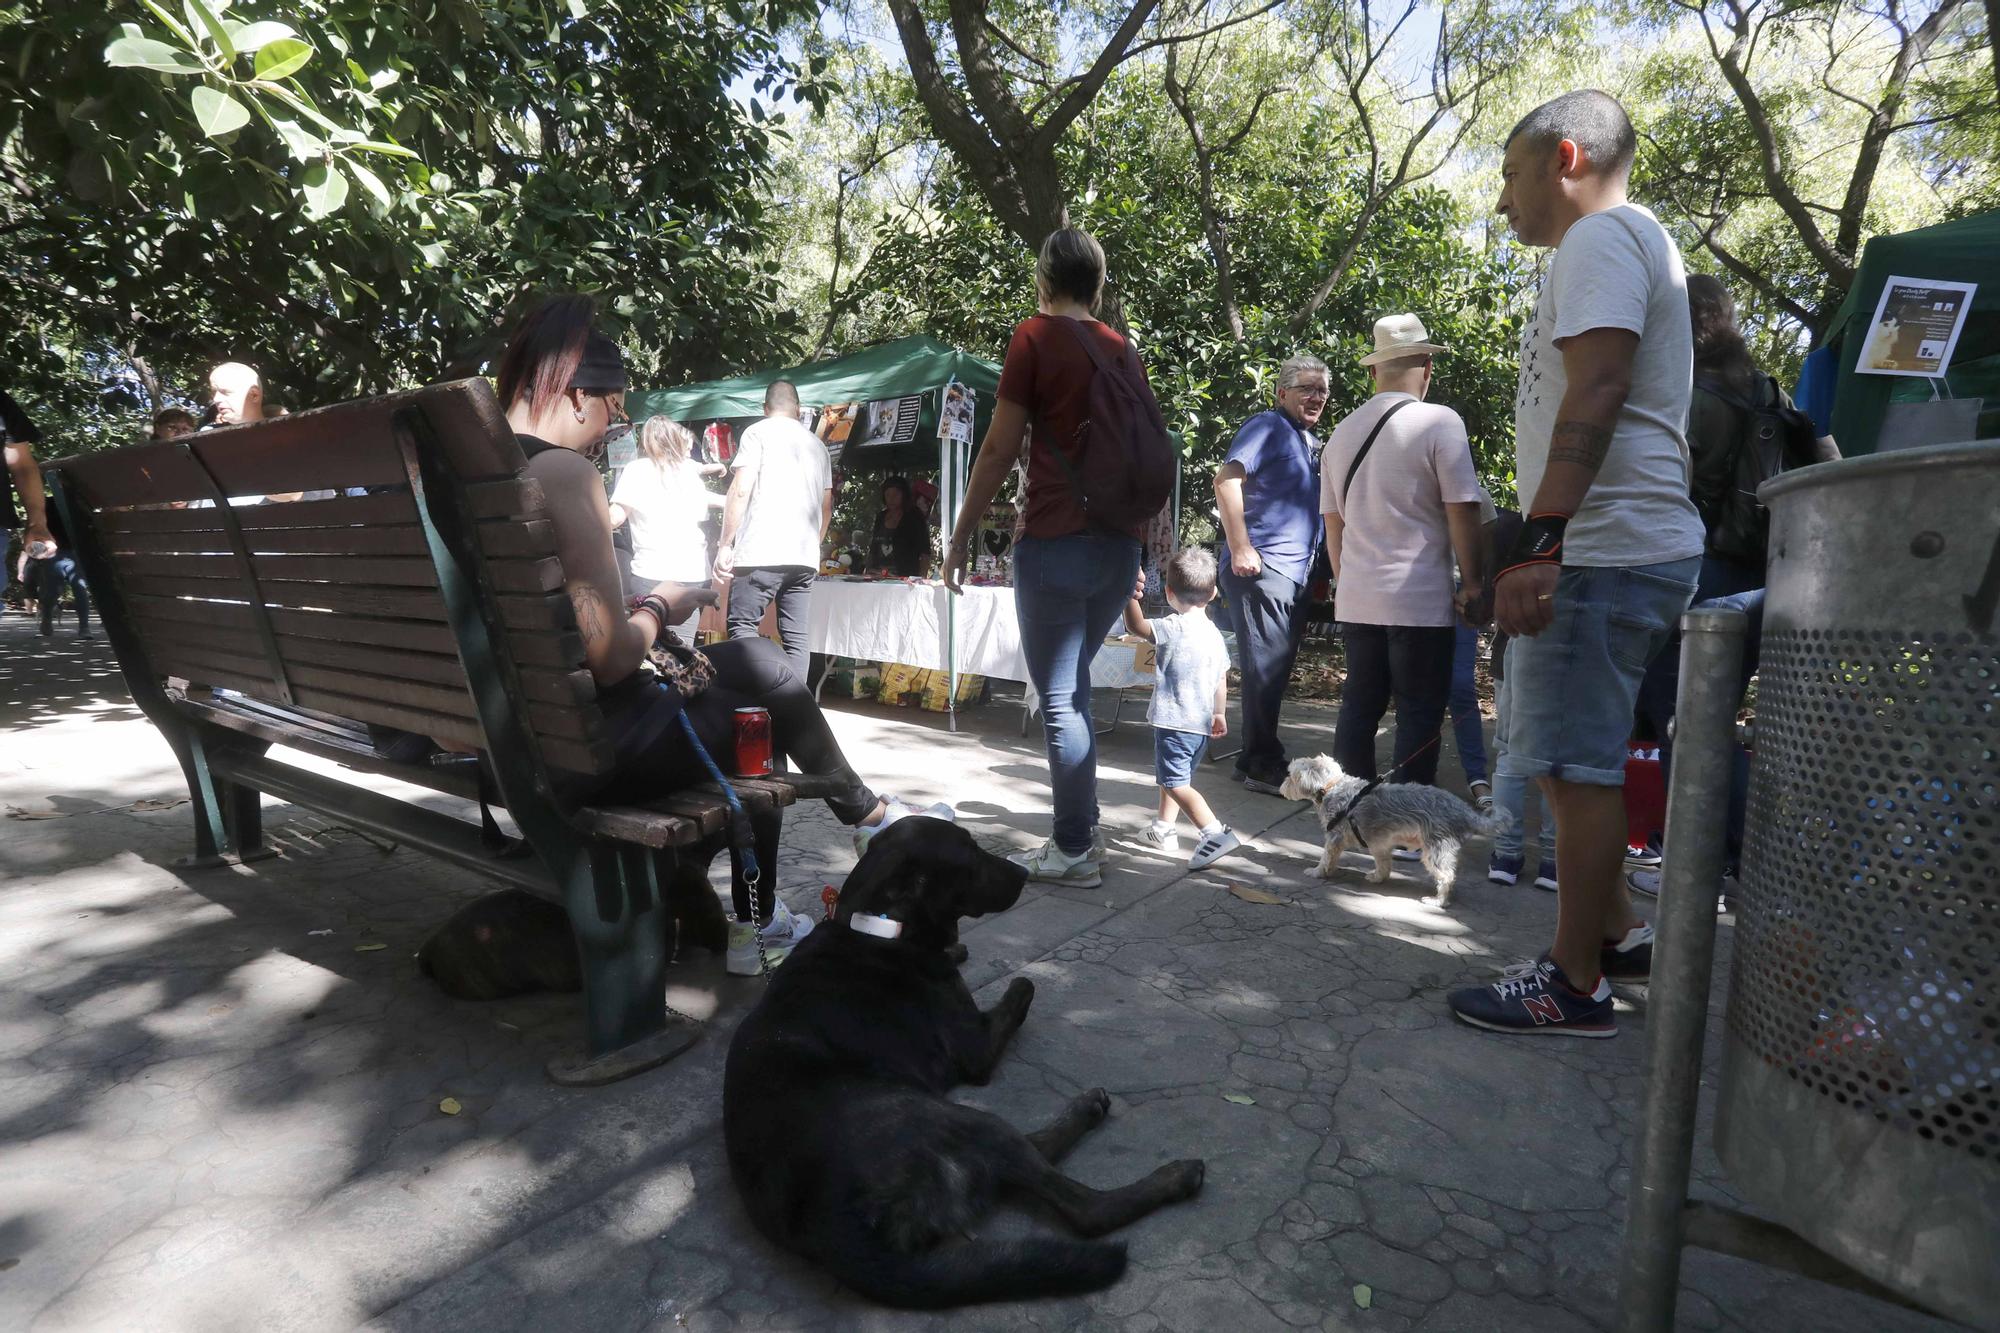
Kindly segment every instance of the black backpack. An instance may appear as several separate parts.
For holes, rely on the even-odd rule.
[[[1809,415],[1797,408],[1769,375],[1760,375],[1753,390],[1754,402],[1713,377],[1696,376],[1693,386],[1736,409],[1742,422],[1737,436],[1727,447],[1706,458],[1697,454],[1692,496],[1706,528],[1708,549],[1713,555],[1762,567],[1766,562],[1770,518],[1768,511],[1756,498],[1758,487],[1775,476],[1816,462],[1818,432]]]
[[[1076,435],[1079,457],[1074,463],[1059,447],[1053,451],[1088,522],[1094,527],[1125,534],[1152,521],[1170,501],[1177,469],[1177,458],[1159,406],[1128,339],[1115,360],[1109,359],[1077,321],[1057,316],[1055,321],[1071,331],[1095,367],[1085,420]]]

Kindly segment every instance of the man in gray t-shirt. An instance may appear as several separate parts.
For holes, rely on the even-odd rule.
[[[1517,475],[1524,522],[1521,537],[1499,563],[1494,585],[1497,627],[1512,637],[1505,666],[1510,696],[1501,776],[1537,780],[1555,815],[1559,902],[1556,938],[1550,952],[1501,983],[1454,992],[1447,1003],[1467,1023],[1499,1031],[1599,1037],[1616,1035],[1610,981],[1649,977],[1652,931],[1634,913],[1622,880],[1626,743],[1640,679],[1689,601],[1699,569],[1704,532],[1688,492],[1688,452],[1682,431],[1691,391],[1692,346],[1684,275],[1677,251],[1654,216],[1625,199],[1636,138],[1624,109],[1608,94],[1588,89],[1555,98],[1521,120],[1504,146],[1500,210],[1524,244],[1555,248],[1532,319],[1524,327],[1516,402]]]

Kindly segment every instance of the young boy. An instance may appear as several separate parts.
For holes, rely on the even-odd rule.
[[[1160,788],[1158,815],[1145,831],[1145,841],[1163,850],[1177,850],[1179,841],[1172,824],[1184,810],[1201,835],[1189,862],[1191,869],[1203,869],[1241,844],[1236,835],[1218,820],[1192,784],[1192,773],[1203,757],[1209,738],[1225,736],[1228,656],[1223,638],[1204,610],[1215,594],[1217,569],[1214,557],[1205,549],[1182,550],[1168,561],[1164,571],[1168,600],[1175,613],[1149,622],[1136,595],[1127,605],[1125,616],[1128,631],[1157,645],[1157,682],[1147,715],[1154,729],[1156,779]]]

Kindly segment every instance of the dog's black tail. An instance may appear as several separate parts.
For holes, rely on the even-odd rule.
[[[1101,1289],[1115,1282],[1127,1268],[1127,1249],[1123,1242],[1085,1242],[1047,1237],[1002,1242],[970,1241],[914,1255],[900,1255],[856,1246],[828,1258],[827,1268],[846,1285],[879,1303],[902,1308],[931,1309],[984,1302],[1076,1295]]]

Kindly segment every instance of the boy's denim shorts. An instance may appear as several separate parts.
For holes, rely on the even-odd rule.
[[[1638,567],[1564,567],[1555,594],[1553,623],[1538,636],[1509,639],[1505,667],[1509,695],[1504,751],[1496,771],[1510,777],[1554,779],[1583,784],[1621,787],[1638,690],[1649,663],[1665,646],[1692,597],[1701,563],[1699,557]]]
[[[1210,738],[1205,735],[1155,727],[1153,732],[1156,780],[1162,789],[1191,787],[1194,769],[1201,762]]]

